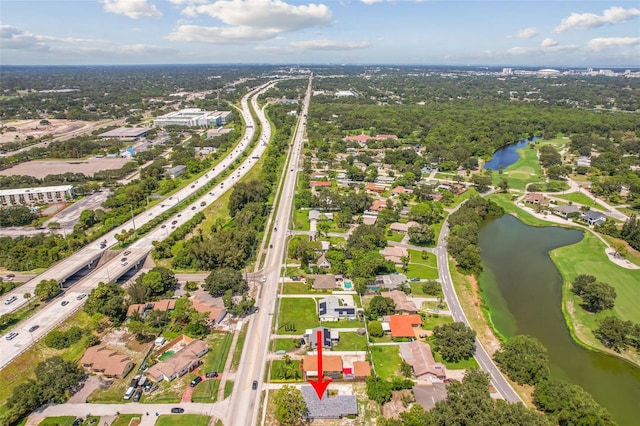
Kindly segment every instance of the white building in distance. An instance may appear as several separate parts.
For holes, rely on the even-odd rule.
[[[0,206],[11,206],[28,205],[52,203],[57,202],[62,202],[74,198],[73,189],[73,185],[63,185],[59,186],[54,186],[30,188],[0,189]]]
[[[154,125],[162,127],[174,125],[193,127],[218,127],[227,123],[231,119],[232,111],[207,111],[197,108],[191,108],[173,112],[172,112],[154,119]]]

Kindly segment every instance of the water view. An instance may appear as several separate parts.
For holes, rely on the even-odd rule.
[[[535,137],[532,139],[524,139],[501,148],[494,153],[490,161],[484,164],[484,170],[488,169],[495,170],[504,169],[517,161],[519,157],[517,150],[521,148],[526,147],[529,143],[539,139],[540,138]]]
[[[508,337],[518,334],[525,334],[537,337],[548,349],[552,376],[580,385],[613,414],[619,425],[636,425],[640,414],[640,369],[615,357],[586,350],[574,342],[565,323],[561,310],[561,294],[562,278],[547,253],[553,249],[579,242],[582,238],[582,232],[558,227],[532,227],[524,224],[510,214],[488,222],[480,230],[479,241],[485,270],[479,278],[486,303],[491,312],[493,321],[499,332]]]

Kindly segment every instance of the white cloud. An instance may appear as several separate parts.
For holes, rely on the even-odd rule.
[[[358,50],[366,48],[372,45],[368,42],[354,42],[336,41],[324,39],[317,39],[315,40],[309,40],[292,42],[287,45],[279,46],[258,46],[256,50],[264,52],[282,54],[297,54],[311,50],[340,51]]]
[[[176,5],[193,4],[204,4],[208,2],[208,0],[169,0],[169,2]]]
[[[609,23],[610,25],[627,21],[637,16],[640,16],[640,9],[635,8],[627,9],[620,7],[611,7],[611,8],[604,10],[602,16],[591,13],[585,13],[581,14],[577,13],[573,13],[567,18],[563,19],[559,25],[553,30],[556,32],[561,32],[574,29],[587,29],[600,27]]]
[[[380,3],[388,0],[360,0],[361,2],[365,4],[370,5],[377,3]]]
[[[634,46],[640,45],[640,37],[612,37],[610,38],[595,38],[590,40],[587,44],[586,49],[592,51],[599,51],[621,47]]]
[[[162,16],[162,13],[157,9],[155,5],[149,3],[145,0],[100,0],[104,6],[104,11],[116,14],[121,14],[133,19],[137,19],[143,17],[149,17],[158,18]]]
[[[540,47],[541,46],[543,48],[553,47],[558,45],[558,42],[550,38],[545,38],[541,43]]]
[[[237,26],[249,26],[253,28],[273,29],[282,32],[293,31],[305,28],[330,24],[332,18],[332,14],[329,8],[323,4],[293,5],[280,0],[221,0],[211,4],[196,6],[194,10],[199,14],[204,14],[220,20],[228,25]]]
[[[514,34],[512,35],[508,35],[507,38],[515,38],[528,39],[534,37],[538,34],[538,30],[534,27],[529,27],[520,30]]]
[[[182,13],[187,16],[194,17],[201,15],[207,15],[220,21],[227,26],[219,26],[179,25],[166,38],[170,40],[219,44],[230,44],[247,43],[272,39],[283,33],[296,31],[317,26],[324,26],[330,24],[332,20],[331,10],[325,4],[292,5],[280,0],[221,0],[210,4],[202,5],[190,5],[183,9]]]

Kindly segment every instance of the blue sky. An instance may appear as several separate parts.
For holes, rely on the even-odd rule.
[[[500,1],[358,0],[78,0],[3,0],[0,4],[0,64],[9,65],[229,63],[390,64],[422,64],[608,67],[640,66],[640,1],[538,1],[504,0]]]

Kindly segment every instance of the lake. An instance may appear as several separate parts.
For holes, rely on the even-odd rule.
[[[529,143],[539,139],[537,136],[532,139],[524,139],[514,143],[510,144],[499,149],[494,153],[491,160],[485,163],[484,168],[485,170],[489,169],[497,171],[501,168],[504,169],[517,161],[519,157],[517,150],[521,148],[526,147]]]
[[[484,268],[479,280],[485,301],[497,330],[506,337],[522,334],[533,336],[542,342],[548,349],[551,375],[581,386],[610,411],[619,425],[637,425],[640,417],[640,369],[618,358],[584,349],[573,341],[561,312],[562,294],[562,278],[548,254],[553,249],[579,242],[582,238],[582,232],[558,227],[532,227],[524,224],[510,214],[483,224],[479,236],[479,245]]]

